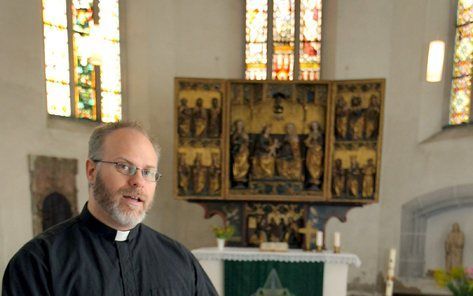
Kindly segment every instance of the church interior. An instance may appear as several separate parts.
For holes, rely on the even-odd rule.
[[[432,270],[445,267],[445,240],[456,222],[464,234],[462,266],[473,267],[473,129],[469,115],[464,124],[450,124],[449,115],[455,44],[457,0],[322,0],[322,34],[320,70],[320,81],[377,80],[383,83],[383,115],[376,199],[348,209],[344,219],[328,218],[325,225],[326,247],[331,250],[333,233],[338,233],[342,252],[357,255],[362,265],[348,267],[347,295],[384,295],[390,250],[395,248],[394,295],[449,295],[446,289],[437,286],[432,276]],[[205,219],[206,207],[176,197],[177,163],[176,78],[231,80],[245,80],[245,0],[161,0],[119,1],[122,116],[124,120],[140,121],[161,146],[159,169],[163,176],[157,186],[154,205],[144,223],[184,244],[189,249],[217,246],[212,228],[222,224],[222,218],[217,214]],[[42,1],[2,1],[0,34],[1,42],[0,58],[4,70],[0,74],[1,104],[0,112],[1,158],[0,185],[4,190],[0,197],[0,275],[16,251],[41,230],[36,200],[44,195],[55,194],[40,186],[49,179],[41,177],[41,157],[73,160],[56,166],[57,172],[68,171],[70,175],[61,180],[74,180],[71,186],[63,186],[63,194],[74,196],[71,213],[79,213],[87,199],[88,184],[85,175],[88,137],[98,122],[48,114],[46,83]],[[434,40],[445,41],[445,56],[441,81],[426,82],[429,43]],[[223,170],[223,180],[230,178],[229,171]],[[468,50],[471,58],[473,50],[471,43]]]

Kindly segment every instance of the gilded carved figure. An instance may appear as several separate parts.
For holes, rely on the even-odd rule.
[[[179,136],[184,137],[190,137],[191,135],[192,108],[191,110],[191,108],[187,106],[187,99],[183,98],[180,101],[180,105],[178,109],[178,132]]]
[[[216,138],[220,137],[221,127],[221,109],[219,105],[219,102],[217,98],[213,98],[211,102],[211,107],[209,111],[209,128],[208,133],[209,137]]]
[[[318,123],[314,121],[310,123],[310,131],[307,138],[305,139],[304,143],[307,148],[306,159],[305,163],[309,176],[307,181],[310,185],[315,187],[320,188],[322,172],[323,172],[323,156],[324,154],[322,145],[323,141],[322,135],[320,127]]]
[[[375,180],[376,168],[374,164],[373,159],[369,158],[371,159],[368,159],[366,164],[363,166],[362,171],[363,176],[362,179],[362,197],[365,198],[369,198],[373,197],[374,191]]]
[[[187,163],[186,162],[186,154],[184,153],[179,153],[178,160],[178,185],[179,189],[182,193],[186,194],[189,192],[189,188],[191,175],[191,169]]]
[[[351,107],[349,115],[348,126],[348,135],[351,140],[361,140],[363,136],[363,132],[364,122],[363,112],[361,104],[362,102],[360,97],[355,96],[351,98]]]
[[[197,153],[194,161],[193,170],[193,189],[195,194],[199,194],[204,193],[206,185],[207,175],[206,168],[202,163],[202,155],[201,153]]]
[[[217,194],[220,192],[221,186],[221,175],[220,158],[218,153],[212,153],[211,156],[212,161],[211,166],[210,165],[208,174],[209,176],[209,193],[212,194]]]
[[[288,123],[286,126],[286,135],[285,135],[278,152],[277,167],[278,175],[286,179],[295,180],[300,180],[302,176],[302,164],[300,148],[299,137],[297,133],[295,125],[292,123]]]
[[[453,223],[451,232],[449,233],[445,242],[445,252],[446,270],[449,271],[454,267],[459,267],[463,266],[463,252],[465,239],[463,233],[460,229],[459,223]]]
[[[349,111],[347,105],[347,104],[343,96],[339,96],[337,100],[335,110],[335,131],[337,138],[342,139],[347,139],[348,117]]]
[[[345,172],[342,166],[342,160],[340,159],[336,159],[335,162],[333,170],[333,192],[336,197],[340,197],[344,194],[345,190],[345,183],[346,179]]]
[[[208,116],[207,111],[203,106],[203,99],[199,97],[196,101],[196,104],[193,111],[194,129],[194,136],[197,137],[205,137],[207,132],[208,124]]]
[[[276,150],[279,146],[279,142],[271,137],[271,127],[267,124],[263,129],[260,135],[256,139],[253,162],[253,170],[252,172],[255,179],[259,179],[272,178],[275,172],[275,162]]]
[[[355,157],[351,157],[351,161],[350,172],[348,177],[347,184],[350,195],[357,198],[359,197],[360,189],[360,182],[361,170],[358,162]]]
[[[237,120],[234,124],[234,130],[231,136],[231,152],[233,159],[232,168],[233,180],[236,182],[246,182],[248,179],[248,174],[250,166],[249,159],[249,137],[244,128],[244,124],[242,120]]]
[[[365,111],[365,129],[364,133],[365,135],[365,139],[376,139],[377,135],[378,135],[380,114],[380,106],[379,99],[376,95],[372,95],[370,98],[370,102],[368,107]]]

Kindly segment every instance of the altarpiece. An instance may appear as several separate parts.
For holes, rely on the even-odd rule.
[[[174,190],[176,198],[198,203],[206,207],[206,217],[218,214],[237,229],[233,244],[246,246],[257,245],[263,241],[284,241],[294,248],[301,245],[299,229],[308,223],[319,229],[323,229],[328,218],[335,216],[344,221],[347,212],[351,207],[378,202],[379,188],[385,80],[381,79],[334,81],[258,81],[186,78],[175,78],[175,174]]]

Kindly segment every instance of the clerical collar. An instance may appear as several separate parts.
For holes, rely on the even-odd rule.
[[[140,228],[140,224],[128,231],[120,231],[112,228],[106,225],[94,217],[90,212],[87,207],[87,203],[86,203],[80,215],[80,219],[85,226],[92,232],[96,233],[104,237],[108,240],[113,241],[130,241],[134,239],[138,233]]]
[[[130,232],[131,231],[120,231],[118,229],[115,237],[115,241],[126,241],[128,236]]]

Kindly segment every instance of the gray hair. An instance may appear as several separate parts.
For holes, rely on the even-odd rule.
[[[120,129],[127,128],[132,129],[139,132],[145,136],[152,144],[154,148],[157,155],[159,161],[161,148],[148,133],[138,122],[133,121],[131,122],[122,122],[106,123],[99,126],[95,128],[91,135],[89,139],[88,156],[89,159],[93,160],[102,159],[102,149],[105,138],[110,134],[115,131]]]

